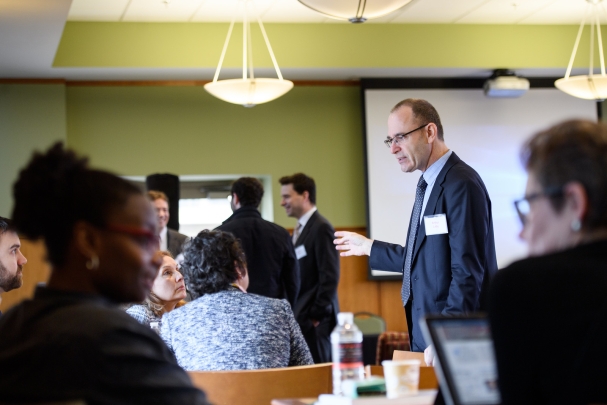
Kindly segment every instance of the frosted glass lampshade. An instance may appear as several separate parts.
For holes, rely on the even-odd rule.
[[[326,15],[330,17],[343,20],[347,20],[354,23],[361,23],[369,19],[377,18],[390,13],[408,4],[412,0],[297,0],[302,4],[313,10]]]
[[[293,82],[286,80],[267,78],[258,78],[252,79],[249,78],[245,79],[239,79],[221,80],[208,83],[204,85],[205,90],[214,96],[224,101],[249,107],[268,102],[273,100],[285,94],[293,88]]]
[[[562,78],[555,81],[555,86],[560,90],[572,96],[584,99],[595,100],[603,100],[607,98],[607,76],[599,75],[583,75],[579,76],[571,76],[566,78]]]

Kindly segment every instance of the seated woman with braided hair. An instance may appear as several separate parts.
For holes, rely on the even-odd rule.
[[[186,370],[236,370],[274,368],[313,364],[310,352],[287,301],[245,293],[249,283],[244,253],[237,239],[229,232],[204,230],[185,245],[182,269],[189,290],[195,300],[163,316],[161,331],[162,337],[175,354],[179,364]]]
[[[150,327],[154,330],[159,333],[163,314],[171,311],[185,304],[186,291],[183,277],[179,270],[178,265],[169,251],[160,251],[159,253],[162,258],[162,262],[159,268],[151,290],[147,298],[143,303],[130,306],[126,311],[131,316],[141,323]]]
[[[36,153],[20,175],[14,186],[14,210],[12,216],[16,230],[30,239],[43,239],[52,271],[47,286],[37,288],[34,298],[17,305],[0,318],[0,403],[39,403],[80,400],[90,405],[141,404],[207,404],[204,393],[193,387],[189,377],[157,334],[117,308],[120,303],[142,301],[150,291],[160,263],[156,215],[150,203],[135,186],[112,174],[88,168],[86,160],[65,149],[58,142],[44,154]]]

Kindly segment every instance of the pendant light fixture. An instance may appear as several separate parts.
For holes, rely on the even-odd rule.
[[[293,88],[293,82],[283,79],[263,24],[257,13],[254,13],[275,69],[278,78],[256,78],[254,74],[249,15],[249,7],[253,8],[252,0],[240,0],[239,2],[243,7],[243,56],[242,79],[218,80],[223,62],[238,13],[236,11],[230,25],[213,81],[204,85],[205,90],[215,97],[227,102],[250,107],[271,101],[283,95]]]
[[[369,19],[377,18],[390,13],[398,9],[411,2],[413,0],[297,0],[303,5],[313,10],[335,19],[347,20],[353,23],[362,23]]]
[[[588,10],[580,25],[577,36],[567,70],[564,78],[556,80],[555,85],[558,89],[572,96],[584,99],[595,100],[603,100],[607,98],[607,76],[605,70],[605,66],[599,16],[599,11],[601,0],[586,0],[588,3]],[[590,54],[589,71],[588,75],[570,76],[571,71],[583,30],[585,23],[590,18]],[[595,32],[597,37],[600,60],[601,71],[600,75],[593,74],[594,62],[594,40]]]

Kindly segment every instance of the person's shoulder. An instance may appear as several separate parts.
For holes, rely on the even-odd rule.
[[[147,306],[140,304],[136,304],[129,307],[125,312],[141,323],[147,323],[151,312]]]
[[[334,232],[334,228],[330,222],[317,210],[312,216],[310,219],[311,222],[313,218],[315,218],[313,224],[313,225],[322,229],[328,229]]]
[[[173,237],[181,241],[185,241],[188,238],[187,235],[179,233],[178,231],[168,228],[167,229],[168,233]]]

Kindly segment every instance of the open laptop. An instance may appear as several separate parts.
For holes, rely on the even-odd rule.
[[[445,317],[429,316],[420,321],[426,342],[431,343],[434,347],[438,361],[436,369],[444,401],[448,405],[489,405],[500,404],[501,398],[497,382],[497,370],[494,351],[489,322],[485,315],[480,315]]]

